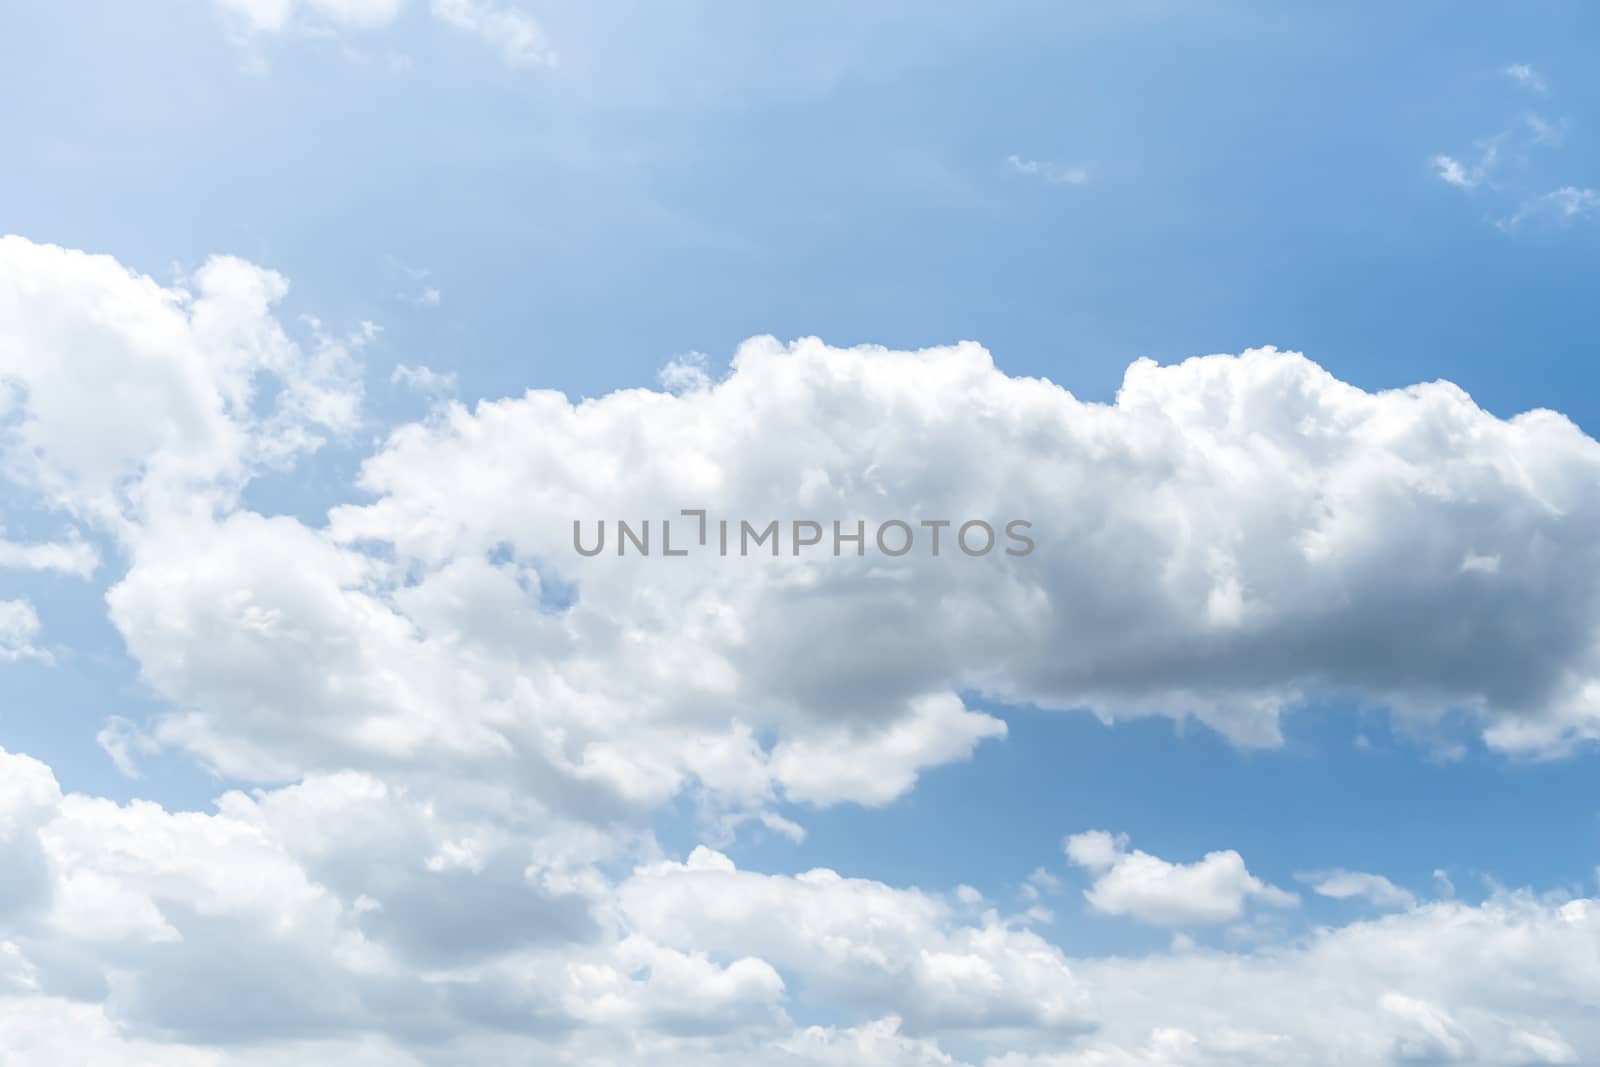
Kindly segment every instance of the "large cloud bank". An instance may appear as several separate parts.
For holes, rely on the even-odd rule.
[[[0,565],[107,577],[109,617],[165,713],[104,734],[127,769],[159,746],[187,754],[240,785],[204,814],[64,793],[49,768],[21,754],[0,756],[0,1063],[190,1064],[507,1062],[1079,1065],[1400,1062],[1575,1063],[1600,1054],[1600,930],[1593,901],[1504,893],[1478,905],[1385,894],[1395,913],[1233,954],[1186,948],[1126,961],[1076,958],[1037,910],[1015,914],[973,893],[892,886],[827,870],[781,876],[739,869],[717,849],[662,856],[647,827],[662,805],[691,796],[714,835],[752,820],[797,835],[814,807],[886,804],[914,789],[920,773],[1005,738],[993,702],[1124,717],[1193,716],[1243,746],[1276,744],[1281,717],[1317,694],[1352,694],[1418,729],[1458,712],[1507,753],[1559,754],[1600,735],[1599,444],[1551,411],[1499,419],[1444,382],[1373,394],[1339,381],[1302,356],[1269,350],[1131,367],[1114,404],[1084,403],[1048,381],[1008,377],[973,343],[912,353],[751,339],[721,381],[677,366],[666,389],[625,391],[578,403],[551,391],[434,411],[388,432],[324,523],[252,509],[250,485],[363,427],[359,351],[371,329],[301,337],[278,318],[286,279],[240,259],[216,258],[176,286],[159,285],[104,256],[0,239],[0,470],[9,496],[57,523],[58,542],[17,544]],[[750,522],[1029,521],[1029,554],[580,556],[571,523],[680,519],[683,508]],[[1152,857],[1108,832],[1077,834],[1068,850],[1097,911],[1180,929],[1298,905],[1220,843],[1191,857]],[[48,658],[50,634],[31,603],[13,600],[0,625],[0,660]]]

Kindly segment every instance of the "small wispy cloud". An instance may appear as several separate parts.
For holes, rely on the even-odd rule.
[[[1089,173],[1086,167],[1079,165],[1069,165],[1046,161],[1026,159],[1015,154],[1007,157],[1007,164],[1013,172],[1031,177],[1035,177],[1054,184],[1085,185],[1089,180]]]
[[[457,375],[453,372],[439,372],[422,365],[414,366],[403,364],[396,366],[391,375],[390,383],[426,395],[445,396],[454,394],[458,387]]]
[[[139,779],[141,775],[137,757],[158,752],[158,744],[132,721],[120,716],[111,716],[96,734],[96,743],[111,760],[119,772],[129,779]]]
[[[500,6],[487,0],[432,0],[431,9],[433,17],[444,24],[475,35],[497,50],[508,65],[516,67],[549,66],[556,64],[556,55],[549,45],[542,28],[532,17],[519,10]]]
[[[298,22],[308,31],[373,30],[389,26],[400,16],[405,0],[213,0],[214,6],[230,20],[232,33],[278,34],[295,27]]]
[[[23,599],[13,600],[0,600],[0,661],[13,661],[29,659],[51,662],[50,654],[34,645],[41,627],[39,618],[31,602]]]
[[[1542,94],[1548,91],[1548,83],[1540,73],[1530,65],[1519,63],[1509,65],[1503,69],[1503,73],[1518,85],[1533,92]]]
[[[1432,163],[1439,178],[1448,184],[1461,188],[1468,189],[1476,187],[1483,179],[1486,169],[1483,162],[1468,166],[1452,156],[1441,154],[1433,158]]]
[[[1296,879],[1309,885],[1319,895],[1338,900],[1363,899],[1378,907],[1405,909],[1415,906],[1416,902],[1414,895],[1380,875],[1342,870],[1297,874]]]
[[[1058,893],[1062,885],[1059,879],[1040,866],[1034,870],[1020,888],[1019,894],[1026,902],[1037,902],[1042,896]]]
[[[1553,146],[1561,144],[1566,135],[1568,123],[1565,118],[1551,120],[1535,113],[1524,115],[1524,121],[1530,132],[1533,143]]]
[[[98,552],[73,531],[65,541],[29,543],[16,542],[5,538],[0,529],[0,569],[14,569],[26,571],[49,572],[87,577],[97,569],[99,562]]]
[[[425,268],[413,267],[390,255],[384,259],[382,267],[386,278],[400,290],[394,294],[397,298],[420,307],[431,308],[439,306],[442,301],[442,292],[438,287],[428,283],[431,272]]]
[[[1546,193],[1527,197],[1514,213],[1497,224],[1502,230],[1511,231],[1527,223],[1540,219],[1560,224],[1578,221],[1600,212],[1600,189],[1568,185]]]
[[[1545,195],[1544,199],[1550,203],[1564,217],[1586,215],[1600,207],[1600,190],[1567,186]]]
[[[265,74],[269,67],[259,44],[268,38],[291,36],[339,37],[390,29],[401,19],[409,0],[210,0],[220,14],[228,36],[245,50],[246,69],[258,74]],[[437,24],[471,34],[498,52],[508,66],[523,67],[554,65],[556,58],[540,24],[531,15],[493,0],[431,0],[430,11]],[[351,45],[344,49],[345,58],[365,66],[373,62],[373,57]],[[410,56],[390,52],[387,61],[391,70],[402,71],[411,65]]]
[[[1535,179],[1535,149],[1556,150],[1566,141],[1569,119],[1530,112],[1492,137],[1477,142],[1475,155],[1434,154],[1428,162],[1435,176],[1445,184],[1464,191],[1481,190],[1506,204],[1491,218],[1497,228],[1508,233],[1538,218],[1561,225],[1600,212],[1600,190],[1567,183],[1551,190]],[[1550,90],[1546,79],[1531,65],[1518,63],[1501,68],[1501,72],[1519,87],[1543,95]]]

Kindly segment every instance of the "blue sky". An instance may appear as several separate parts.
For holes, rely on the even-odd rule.
[[[8,15],[7,97],[34,102],[6,119],[15,159],[2,188],[13,228],[106,250],[156,274],[223,249],[279,268],[328,321],[381,320],[395,359],[450,364],[468,396],[508,394],[535,382],[587,394],[648,380],[665,355],[699,349],[719,360],[755,332],[903,346],[981,339],[1012,373],[1045,374],[1086,396],[1107,397],[1132,357],[1171,358],[1269,343],[1305,351],[1356,385],[1391,386],[1447,375],[1499,413],[1548,404],[1590,424],[1569,376],[1583,359],[1582,283],[1594,249],[1570,224],[1502,234],[1491,224],[1529,196],[1591,180],[1596,151],[1587,70],[1593,14],[1583,4],[1451,5],[1029,5],[920,17],[905,5],[875,5],[871,18],[824,5],[785,15],[730,15],[714,6],[621,5],[607,18],[564,4],[540,16],[563,46],[554,72],[505,71],[463,40],[434,38],[420,10],[381,35],[259,43],[266,74],[245,73],[205,4],[33,8]],[[1507,188],[1461,195],[1439,181],[1429,160],[1441,152],[1470,160],[1476,143],[1515,128],[1529,113],[1570,124],[1562,145],[1531,147],[1504,177]],[[390,261],[423,271],[448,299],[433,313],[411,315]],[[1009,156],[1088,170],[1087,185],[1059,186],[1010,171]],[[1502,73],[1511,63],[1532,63],[1549,88],[1533,93]],[[400,73],[382,67],[392,52],[412,57]]]
[[[326,336],[359,365],[361,415],[285,464],[251,467],[210,531],[188,530],[198,559],[231,514],[286,516],[320,537],[330,508],[407,498],[398,473],[360,474],[373,456],[404,455],[390,431],[438,433],[441,397],[472,405],[551,388],[574,400],[656,386],[668,361],[701,358],[712,382],[731,378],[733,352],[755,335],[907,350],[978,341],[1002,376],[1046,378],[1084,402],[1113,403],[1129,364],[1272,347],[1302,353],[1335,379],[1369,393],[1447,379],[1497,420],[1550,407],[1591,437],[1599,431],[1593,281],[1600,272],[1600,102],[1592,63],[1600,11],[1583,3],[1245,4],[753,5],[548,2],[501,6],[425,4],[349,1],[291,5],[279,29],[246,28],[268,0],[73,1],[0,13],[0,233],[110,256],[130,271],[188,289],[210,255],[232,255],[290,280],[272,314],[305,353]],[[643,857],[682,864],[698,844],[775,878],[826,866],[851,877],[943,895],[969,884],[1003,912],[1043,901],[1034,929],[1076,958],[1164,953],[1175,935],[1227,952],[1365,921],[1364,902],[1312,893],[1305,875],[1335,870],[1379,873],[1418,900],[1477,906],[1518,888],[1564,901],[1594,894],[1600,835],[1593,740],[1545,747],[1493,744],[1472,712],[1391,717],[1383,695],[1344,685],[1331,652],[1321,686],[1282,712],[1282,745],[1256,748],[1179,712],[1048,710],[1025,698],[1030,682],[966,692],[966,727],[988,714],[1008,731],[914,767],[914,784],[881,804],[848,792],[806,804],[794,782],[748,810],[685,777],[661,804],[624,819],[612,851],[582,855],[622,888]],[[146,537],[18,475],[0,508],[3,537],[31,544],[82,535],[101,555],[92,577],[0,568],[0,598],[37,611],[40,654],[0,662],[0,748],[42,760],[65,791],[206,813],[225,788],[282,789],[340,767],[397,783],[500,830],[520,825],[506,810],[486,817],[451,770],[314,742],[240,728],[235,770],[271,751],[287,771],[230,773],[207,741],[160,734],[165,717],[239,699],[241,723],[265,706],[219,678],[239,646],[207,650],[203,580],[192,602],[141,609],[137,598],[189,582]],[[1084,896],[1098,869],[1067,859],[1063,837],[1102,829],[1173,865],[1236,849],[1258,881],[1299,894],[1295,908],[1252,903],[1237,923],[1196,927],[1106,912]],[[1534,1024],[1522,1046],[1463,1007],[1402,990],[1383,1010],[1425,1036],[1397,1034],[1384,1054],[1486,1063],[1566,1062]],[[117,1041],[179,1041],[188,1052],[214,1047],[137,998],[103,1009]],[[940,1046],[976,1065],[1071,1048],[978,1029]],[[1451,690],[1450,660],[1413,687],[1399,639],[1370,668],[1411,696]],[[1590,511],[1576,504],[1550,535],[1583,588]],[[865,1023],[823,998],[781,1009],[847,1043]],[[1130,1040],[1127,1063],[1211,1063],[1156,1056],[1136,1023],[1114,1020],[1098,1032]],[[1582,615],[1542,614],[1535,584],[1504,632],[1529,633]],[[137,777],[116,766],[103,733],[112,719],[136,738]],[[767,954],[794,989],[833,987],[776,949]],[[627,1025],[634,1054],[699,1056]],[[689,947],[724,965],[741,954],[710,933]],[[449,376],[436,392],[394,378],[397,365]],[[514,26],[537,27],[539,47],[518,59],[506,42]],[[1561,1046],[1600,1056],[1600,1033],[1565,1030]],[[1128,694],[1090,685],[1065,702],[1079,709]],[[456,1055],[501,1048],[465,1027]],[[901,1007],[908,1042],[940,1038]],[[758,823],[761,813],[803,826],[802,841]],[[1023,887],[1041,867],[1060,883],[1033,895]],[[1472,504],[1502,536],[1493,493]],[[107,590],[126,578],[131,592],[108,616]],[[1575,459],[1562,485],[1594,486]],[[253,551],[294,540],[274,526]],[[749,819],[718,829],[706,809]],[[195,644],[163,659],[179,629]],[[403,605],[415,573],[389,589]],[[301,1039],[287,1011],[279,1038]]]

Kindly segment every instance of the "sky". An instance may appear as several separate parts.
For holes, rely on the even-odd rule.
[[[1385,1063],[1574,1064],[1600,1060],[1600,456],[1593,279],[1600,275],[1600,11],[1579,3],[604,4],[529,0],[73,0],[0,12],[0,530],[0,1063],[252,1067],[309,1062],[1105,1067]],[[681,508],[780,528],[779,555],[617,556],[616,522],[690,525]],[[1031,553],[932,554],[922,521],[1030,522]],[[868,524],[864,554],[790,551],[797,520]],[[904,557],[872,545],[872,530],[903,520],[917,536]],[[600,557],[574,552],[572,523],[613,534]]]

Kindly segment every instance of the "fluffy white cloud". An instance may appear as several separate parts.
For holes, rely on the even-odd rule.
[[[1546,748],[1594,735],[1595,583],[1587,578],[1595,504],[1583,487],[1600,464],[1600,448],[1561,416],[1542,411],[1500,421],[1445,383],[1373,395],[1339,383],[1301,357],[1267,351],[1131,369],[1115,405],[1084,404],[1045,382],[1004,377],[976,345],[908,353],[749,342],[722,383],[674,395],[633,390],[576,405],[550,393],[485,404],[398,431],[361,476],[378,503],[336,510],[330,532],[341,545],[386,544],[427,572],[499,550],[579,588],[561,623],[593,649],[625,639],[649,649],[641,665],[659,694],[693,689],[698,707],[732,704],[754,720],[900,717],[930,692],[971,689],[1061,707],[1090,706],[1104,716],[1191,712],[1244,743],[1272,743],[1280,710],[1312,692],[1359,691],[1420,723],[1452,707],[1478,713],[1495,745]],[[803,559],[580,560],[572,550],[571,520],[673,518],[686,506],[737,519],[1029,518],[1039,549],[1026,558]]]
[[[1600,958],[1594,951],[1600,912],[1593,900],[1544,902],[1525,894],[1507,894],[1475,906],[1442,901],[1372,921],[1317,931],[1301,944],[1277,946],[1246,955],[1199,951],[1159,957],[1081,962],[1074,968],[1110,1022],[1101,1036],[1069,1056],[1003,1060],[1007,1067],[1076,1067],[1129,1064],[1215,1065],[1256,1064],[1290,1067],[1347,1063],[1454,1062],[1469,1054],[1473,1063],[1512,1065],[1581,1063],[1592,1057],[1600,1037],[1600,1023],[1589,1008],[1600,993]],[[1129,1055],[1154,1042],[1160,1055]]]
[[[402,1036],[402,1045],[510,1033],[540,1044],[580,1027],[606,1033],[725,1034],[742,1026],[786,1024],[783,981],[769,963],[748,957],[717,964],[698,951],[678,951],[617,926],[609,885],[588,861],[615,849],[619,842],[500,809],[485,819],[482,799],[415,798],[366,775],[345,773],[254,796],[228,792],[209,815],[62,793],[47,767],[0,750],[0,834],[9,862],[0,904],[0,939],[12,947],[13,994],[99,1003],[106,1023],[127,1035],[201,1049],[300,1040],[359,1042],[380,1031]]]
[[[981,740],[1006,736],[1005,723],[991,716],[968,711],[953,694],[938,694],[913,701],[905,717],[890,724],[886,729],[860,731],[844,725],[820,731],[815,735],[780,743],[772,753],[772,771],[789,799],[825,806],[845,798],[868,805],[886,803],[911,790],[920,768],[966,758]]]
[[[795,1062],[822,1067],[857,1067],[867,1063],[879,1067],[957,1067],[957,1061],[931,1041],[909,1037],[901,1032],[902,1021],[893,1015],[855,1027],[808,1027],[778,1044],[776,1051],[793,1055]]]
[[[616,853],[619,842],[459,791],[425,797],[365,774],[344,773],[252,795],[225,793],[210,814],[64,794],[43,763],[0,752],[0,843],[8,859],[0,903],[0,1063],[75,1062],[263,1067],[310,1061],[410,1065],[489,1062],[841,1065],[862,1063],[959,1067],[958,1046],[989,1067],[1205,1066],[1467,1061],[1509,1067],[1582,1062],[1600,1048],[1597,902],[1502,894],[1476,906],[1446,900],[1242,953],[1191,949],[1132,958],[1076,959],[1022,924],[987,911],[972,921],[968,900],[820,871],[760,875],[702,847],[683,862],[648,860],[613,880],[590,861]],[[828,1025],[796,1023],[793,1016],[820,1014]]]
[[[922,768],[963,758],[1004,724],[957,701],[958,692],[1118,716],[1191,713],[1243,744],[1274,744],[1282,710],[1315,693],[1354,691],[1421,726],[1451,708],[1478,715],[1491,745],[1550,751],[1600,733],[1595,478],[1600,446],[1554,412],[1496,419],[1445,382],[1374,395],[1341,383],[1302,357],[1270,351],[1132,367],[1114,404],[1083,403],[1049,382],[1006,377],[975,344],[908,353],[749,341],[725,379],[672,393],[630,389],[576,405],[550,392],[439,411],[393,432],[359,477],[374,502],[336,508],[326,528],[237,510],[239,485],[355,423],[357,396],[347,345],[297,346],[270,315],[284,279],[238,260],[216,259],[196,275],[197,294],[161,287],[101,258],[8,239],[0,324],[12,476],[46,500],[117,528],[132,564],[110,595],[113,618],[153,688],[178,708],[156,731],[230,774],[274,780],[370,762],[470,766],[500,781],[534,782],[542,802],[603,817],[646,810],[693,784],[720,806],[754,812],[787,801],[884,803],[911,788]],[[661,526],[689,506],[734,520],[909,521],[924,538],[910,555],[660,558]],[[918,522],[1029,519],[1035,552],[970,558],[946,542],[936,558]],[[572,548],[572,521],[655,521],[658,556],[581,558]]]
[[[1478,714],[1493,745],[1548,750],[1595,735],[1596,600],[1591,479],[1600,449],[1561,416],[1541,411],[1502,422],[1444,383],[1376,395],[1342,385],[1300,357],[1271,352],[1133,368],[1115,406],[1082,404],[1049,383],[1004,377],[975,345],[914,354],[751,342],[726,381],[680,394],[627,391],[577,405],[549,392],[442,412],[396,431],[360,477],[375,503],[336,509],[326,530],[242,513],[150,527],[136,539],[131,570],[111,595],[114,618],[152,685],[182,709],[160,732],[234,774],[270,778],[367,759],[467,759],[607,811],[652,806],[693,780],[740,806],[781,799],[881,802],[910,787],[920,767],[962,757],[1001,724],[950,702],[955,691],[1115,716],[1192,713],[1243,744],[1274,743],[1280,711],[1313,692],[1359,691],[1419,725],[1454,707]],[[731,518],[1029,518],[1039,548],[1027,557],[913,556],[583,559],[572,548],[572,520],[660,519],[697,505]]]
[[[1339,382],[1302,357],[1269,351],[1131,368],[1114,404],[1083,403],[1049,382],[1006,377],[975,344],[905,353],[752,340],[724,378],[674,376],[674,391],[630,390],[576,404],[550,392],[435,411],[390,433],[324,525],[242,507],[248,481],[357,423],[353,342],[294,341],[274,316],[284,279],[240,260],[215,259],[180,287],[165,287],[104,258],[8,239],[0,245],[0,445],[7,493],[116,541],[110,616],[165,713],[144,733],[115,721],[102,742],[125,759],[165,743],[266,789],[224,793],[206,813],[64,793],[42,763],[0,755],[0,1061],[242,1067],[305,1062],[635,1064],[1325,1064],[1471,1056],[1485,1064],[1574,1063],[1600,1054],[1596,905],[1507,893],[1481,904],[1388,902],[1397,913],[1230,953],[1188,946],[1137,958],[1085,959],[971,891],[915,889],[836,872],[760,873],[703,847],[680,861],[659,854],[648,820],[687,791],[718,829],[753,820],[790,830],[807,806],[894,801],[925,771],[1005,737],[990,700],[1120,716],[1193,714],[1242,744],[1274,743],[1281,712],[1312,693],[1355,692],[1415,726],[1461,708],[1502,748],[1551,752],[1597,736],[1597,444],[1552,412],[1496,419],[1444,382],[1374,395]],[[571,520],[660,520],[700,506],[717,519],[1030,519],[1038,549],[1027,556],[944,554],[583,559],[571,548]],[[1252,876],[1234,851],[1174,864],[1094,833],[1068,845],[1100,909],[1167,924],[1220,922],[1290,897]],[[1320,892],[1384,894],[1381,878],[1340,874],[1314,882]]]
[[[1193,864],[1175,864],[1138,850],[1128,851],[1126,836],[1116,836],[1104,831],[1090,831],[1070,836],[1064,844],[1069,861],[1092,872],[1095,880],[1084,896],[1096,911],[1162,925],[1177,926],[1221,923],[1239,918],[1251,900],[1275,907],[1293,907],[1298,898],[1251,875],[1239,853],[1231,850],[1211,852]]]
[[[360,383],[347,345],[321,337],[309,352],[293,341],[273,317],[273,308],[288,292],[283,276],[231,257],[213,257],[189,281],[193,288],[165,288],[111,259],[9,236],[0,242],[0,471],[47,502],[113,526],[230,505],[247,477],[267,466],[283,463],[356,424]]]
[[[799,977],[814,995],[896,1016],[913,1031],[1023,1027],[1070,1032],[1085,1025],[1086,1000],[1059,950],[1028,929],[1012,926],[990,912],[977,927],[958,923],[948,900],[820,869],[787,878],[740,871],[722,854],[700,847],[683,864],[667,862],[642,868],[619,889],[622,909],[632,927],[665,944],[723,954],[751,951]]]

